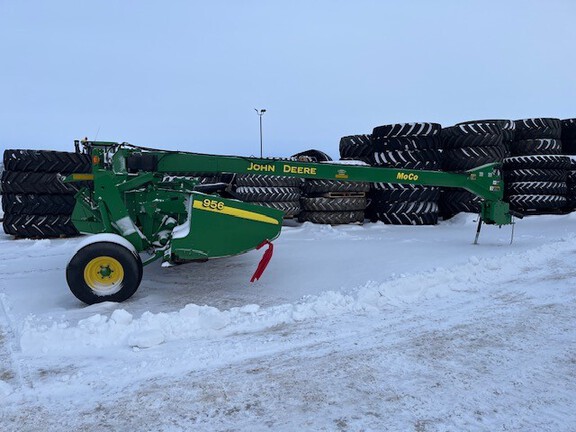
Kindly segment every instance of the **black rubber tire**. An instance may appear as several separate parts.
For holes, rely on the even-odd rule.
[[[518,210],[523,211],[547,209],[551,210],[555,209],[559,209],[566,206],[566,197],[555,195],[512,195],[507,198],[513,210]]]
[[[291,156],[291,159],[302,162],[325,162],[332,161],[332,159],[329,155],[322,151],[314,149],[304,151],[300,152]]]
[[[231,184],[235,177],[235,174],[225,173],[214,174],[216,175],[198,177],[199,184],[215,184],[220,183]]]
[[[504,178],[505,182],[566,182],[567,176],[567,171],[558,169],[516,169],[504,171]]]
[[[68,183],[64,183],[61,178],[60,174],[56,173],[17,172],[15,171],[3,171],[1,179],[3,193],[26,194],[74,194],[82,187],[93,187],[93,182],[83,181]]]
[[[435,135],[433,136],[405,137],[387,138],[377,137],[372,140],[374,152],[392,150],[410,151],[417,150],[437,150],[441,148],[441,142],[440,135]]]
[[[335,197],[331,198],[327,197],[316,197],[312,198],[308,197],[303,197],[300,199],[302,210],[307,211],[327,211],[331,212],[354,211],[364,211],[367,205],[366,197]]]
[[[558,155],[562,154],[562,143],[560,140],[552,139],[533,139],[529,140],[523,140],[512,142],[510,146],[511,154],[513,156],[538,155]]]
[[[390,150],[388,151],[374,152],[374,165],[379,166],[393,168],[413,169],[418,170],[439,170],[441,165],[441,157],[439,151],[431,150],[418,150],[412,151]]]
[[[291,187],[238,187],[235,192],[235,196],[242,201],[251,202],[287,202],[296,201],[300,198],[301,192],[299,188]]]
[[[412,137],[423,136],[433,136],[439,134],[441,130],[441,125],[436,123],[422,122],[415,123],[411,123],[391,124],[379,126],[374,128],[372,134],[372,139],[381,138]]]
[[[72,223],[70,216],[66,215],[31,215],[27,214],[21,215],[4,213],[3,226],[5,233],[13,236],[38,239],[64,237],[72,237],[80,234]]]
[[[181,180],[195,181],[205,183],[218,183],[220,178],[219,175],[208,176],[200,177],[201,176],[184,175],[164,174],[162,178],[162,182],[172,182],[176,181]]]
[[[132,296],[137,290],[142,278],[142,263],[138,255],[118,244],[110,242],[97,242],[88,245],[79,250],[73,257],[68,264],[66,270],[66,279],[71,292],[80,300],[88,304],[93,304],[107,301],[116,302],[121,302],[126,300]],[[90,287],[85,279],[85,269],[92,260],[100,257],[111,257],[118,261],[122,267],[124,274],[117,291],[109,294],[98,295],[92,287]]]
[[[515,123],[513,120],[497,119],[487,119],[485,120],[478,120],[462,122],[457,124],[456,126],[472,124],[479,124],[492,123],[497,125],[501,129],[504,142],[508,143],[513,141],[515,137]]]
[[[502,136],[502,127],[498,124],[494,122],[464,122],[453,126],[442,129],[441,134],[444,137],[463,137],[469,135],[474,135],[478,136],[487,135],[497,135]]]
[[[562,129],[561,138],[562,142],[563,154],[570,155],[576,155],[576,117],[571,119],[566,119],[561,121]]]
[[[16,215],[28,214],[43,215],[70,215],[74,208],[76,201],[73,195],[48,195],[26,194],[4,194],[2,197],[2,208],[4,212]]]
[[[465,171],[489,163],[500,163],[506,155],[506,150],[504,146],[489,146],[487,147],[474,147],[456,148],[443,151],[443,157],[442,166],[445,171]]]
[[[567,191],[566,195],[567,199],[567,206],[570,210],[576,208],[576,161],[571,158],[571,167],[567,174],[566,185],[567,183]]]
[[[400,213],[376,212],[371,215],[371,220],[375,221],[379,220],[386,224],[397,225],[436,225],[438,222],[438,212],[422,213],[408,213],[404,212]]]
[[[557,139],[561,139],[561,121],[556,118],[532,118],[528,119],[524,119],[515,121],[515,140],[536,139],[544,139],[548,138]]]
[[[329,212],[314,212],[304,211],[299,215],[299,220],[303,222],[307,221],[318,224],[328,224],[332,225],[356,223],[362,223],[364,220],[364,211]]]
[[[373,188],[369,194],[369,200],[376,206],[380,205],[377,203],[403,202],[436,201],[439,199],[440,191],[440,187],[434,187],[417,185],[405,184],[379,183],[374,183]]]
[[[570,188],[571,187],[575,187],[576,185],[576,171],[568,171],[567,176],[567,182]]]
[[[565,135],[566,135],[572,138],[576,138],[576,118],[571,118],[569,119],[565,119],[561,120],[562,135],[562,139],[563,139]]]
[[[463,189],[443,188],[439,200],[439,211],[442,217],[446,220],[461,212],[472,213],[478,214],[480,212],[482,199],[478,196],[470,192]]]
[[[405,162],[398,162],[397,164],[387,163],[383,164],[381,160],[376,156],[382,154],[380,153],[375,155],[375,160],[373,165],[388,168],[403,169],[414,170],[418,170],[439,171],[441,168],[441,161],[427,161]]]
[[[243,187],[298,187],[302,184],[303,180],[299,178],[293,177],[273,176],[259,175],[248,174],[244,175],[237,175],[235,181],[236,186]]]
[[[456,135],[443,134],[446,129],[443,129],[442,140],[442,148],[445,150],[470,147],[478,147],[503,146],[503,139],[501,134],[486,134],[482,135],[478,134]]]
[[[306,179],[302,187],[303,193],[308,196],[320,195],[329,192],[368,192],[370,189],[370,183],[364,182],[349,182],[318,179],[311,179],[313,180]]]
[[[290,218],[295,217],[301,212],[301,208],[300,201],[291,201],[289,202],[259,202],[254,204],[260,205],[266,207],[273,208],[284,212],[284,218]]]
[[[419,201],[417,202],[397,202],[379,203],[377,207],[373,207],[373,210],[379,213],[389,213],[400,214],[405,213],[409,214],[430,213],[438,213],[438,206],[437,202],[430,201],[430,202]]]
[[[339,153],[341,159],[354,160],[360,160],[366,162],[370,162],[373,149],[371,138],[372,136],[364,134],[365,135],[356,135],[341,137],[339,145]]]
[[[531,169],[553,169],[568,170],[571,166],[570,158],[566,156],[556,155],[529,155],[527,156],[516,156],[505,158],[503,161],[503,166],[504,170]]]
[[[505,196],[518,195],[566,195],[568,190],[567,184],[564,182],[510,182],[505,184]]]
[[[74,173],[87,173],[91,172],[91,160],[89,155],[77,153],[69,152],[38,150],[14,150],[10,149],[4,151],[3,159],[5,169],[11,171],[44,172],[67,174]]]

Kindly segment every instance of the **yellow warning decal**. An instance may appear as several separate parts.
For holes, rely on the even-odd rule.
[[[207,198],[202,200],[194,200],[193,204],[193,208],[200,210],[214,212],[223,214],[244,219],[267,223],[270,224],[278,225],[279,221],[271,217],[258,213],[227,206],[223,202]]]

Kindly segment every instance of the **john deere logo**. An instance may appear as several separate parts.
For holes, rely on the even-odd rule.
[[[260,171],[275,172],[275,166],[271,164],[259,164],[251,162],[249,168],[248,166],[247,171]]]
[[[345,170],[343,169],[339,169],[336,174],[335,178],[342,179],[347,179],[349,177]]]

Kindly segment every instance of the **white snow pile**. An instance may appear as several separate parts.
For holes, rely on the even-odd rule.
[[[250,304],[225,310],[205,305],[188,304],[177,312],[159,313],[144,312],[138,319],[122,308],[116,309],[108,316],[99,313],[80,320],[76,323],[54,322],[50,325],[38,324],[34,316],[27,317],[21,336],[21,347],[26,352],[39,351],[43,353],[55,352],[76,351],[82,346],[91,347],[125,346],[146,348],[170,341],[191,338],[207,338],[245,332],[256,332],[284,324],[348,313],[365,313],[426,298],[446,296],[452,291],[479,290],[487,283],[488,275],[497,271],[500,278],[511,278],[517,275],[519,268],[541,269],[552,257],[576,250],[576,236],[571,235],[557,243],[547,245],[519,254],[495,258],[480,258],[471,255],[468,263],[451,269],[441,268],[413,275],[400,274],[383,283],[370,282],[347,293],[328,291],[306,297],[303,301],[264,308],[256,304]]]

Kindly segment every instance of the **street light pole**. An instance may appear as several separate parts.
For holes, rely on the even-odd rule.
[[[266,111],[266,109],[262,109],[258,110],[259,109],[254,108],[257,113],[259,117],[260,135],[260,158],[264,157],[263,156],[263,143],[262,124],[262,117],[263,115]]]

